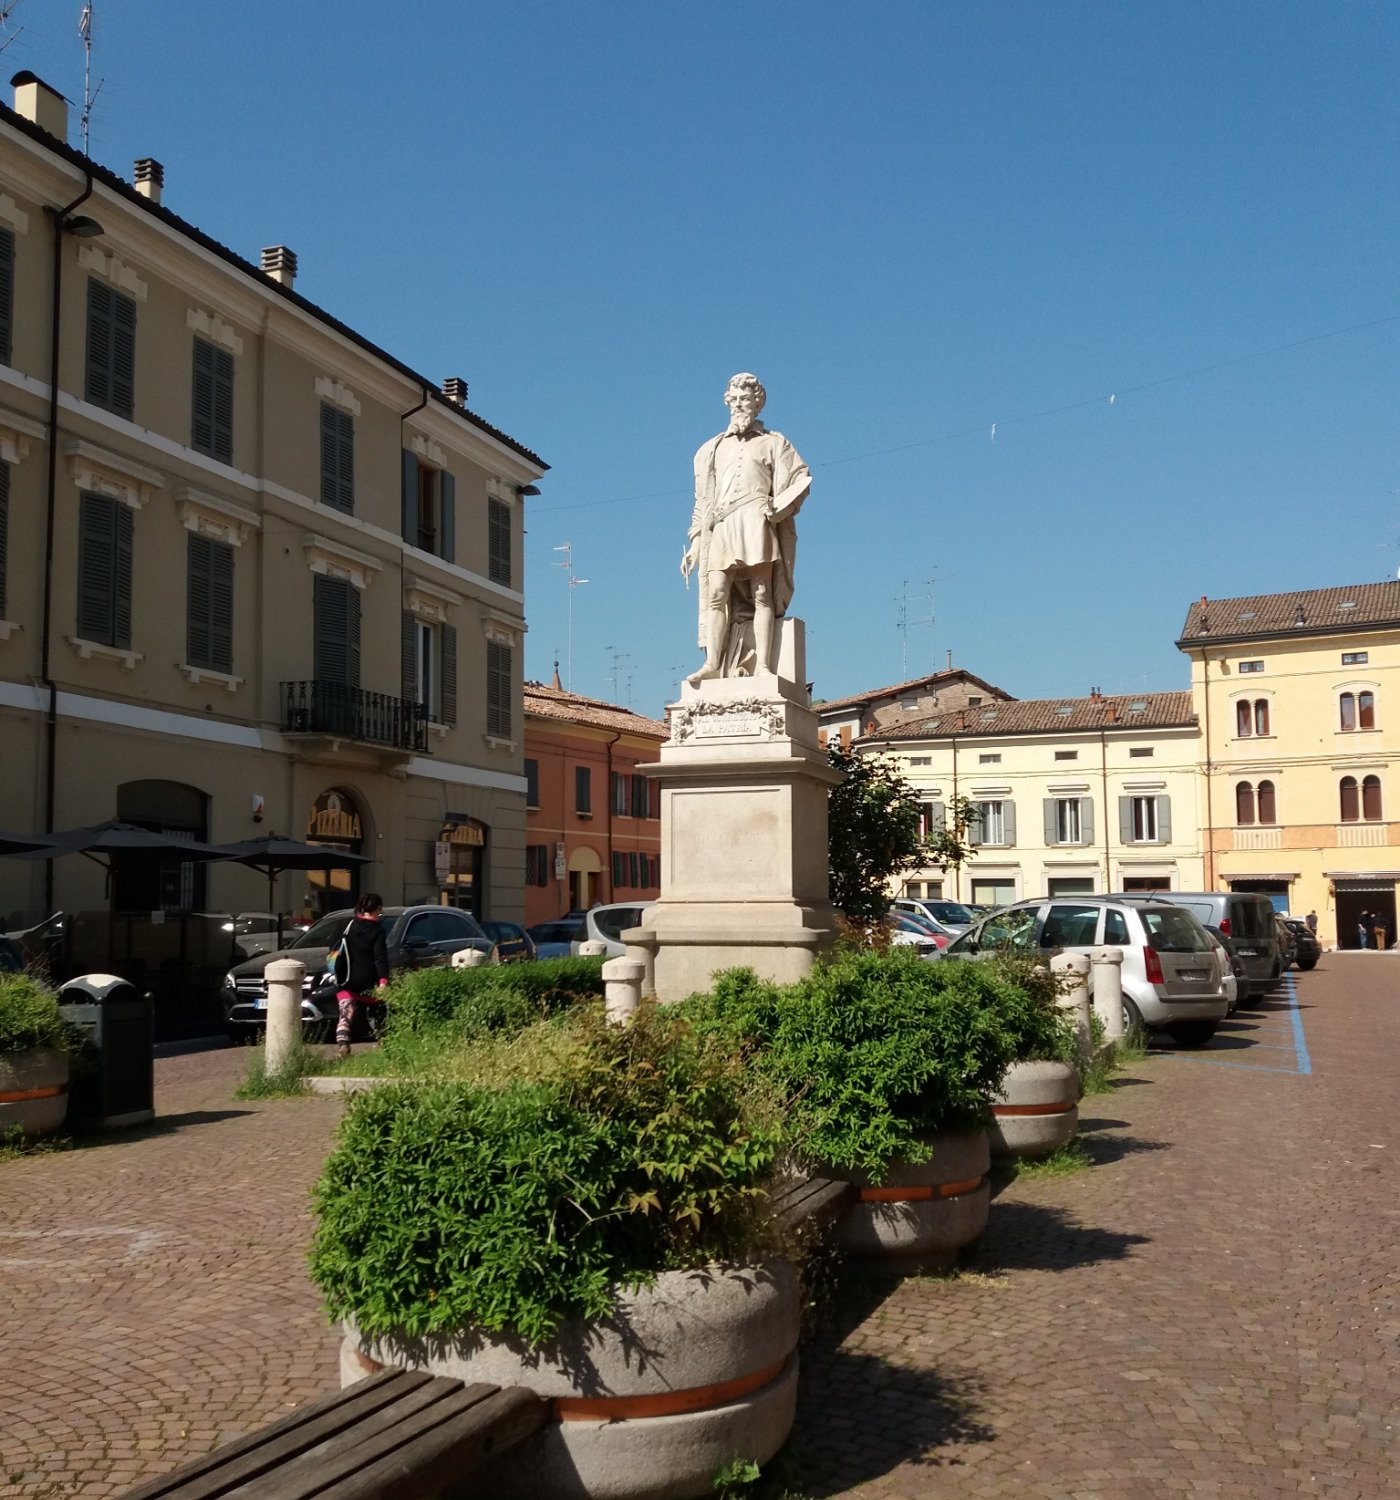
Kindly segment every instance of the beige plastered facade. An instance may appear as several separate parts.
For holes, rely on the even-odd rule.
[[[1193,696],[1202,729],[1202,798],[1206,816],[1205,872],[1208,889],[1229,889],[1251,881],[1277,884],[1293,915],[1317,914],[1319,939],[1328,947],[1338,944],[1338,893],[1344,905],[1379,907],[1400,878],[1400,726],[1400,626],[1366,631],[1291,634],[1287,639],[1246,638],[1178,642],[1190,658]],[[1382,818],[1341,821],[1340,782],[1350,775],[1360,784],[1368,775],[1380,778]],[[1237,821],[1236,789],[1242,781],[1254,787],[1266,779],[1275,785],[1276,821],[1242,826]],[[1345,693],[1375,695],[1375,728],[1343,730],[1339,701]],[[1269,734],[1240,736],[1237,709],[1240,700],[1267,702]],[[1240,673],[1241,661],[1262,662],[1262,670]],[[1345,665],[1342,658],[1363,653],[1366,663]],[[1340,935],[1345,946],[1353,941],[1350,930]]]
[[[484,914],[509,919],[523,916],[524,791],[521,711],[523,498],[546,466],[408,372],[301,304],[255,268],[233,264],[101,178],[78,211],[102,224],[101,238],[62,237],[62,296],[49,676],[55,686],[54,828],[115,818],[122,784],[156,778],[195,788],[208,798],[207,838],[218,843],[272,832],[305,838],[315,801],[331,790],[351,799],[361,819],[361,850],[373,858],[361,881],[392,901],[438,900],[433,844],[455,814],[484,827]],[[0,115],[0,223],[15,234],[14,352],[0,372],[0,458],[10,466],[6,584],[0,635],[0,827],[25,833],[45,830],[48,691],[42,665],[49,447],[53,223],[45,208],[71,204],[86,187],[84,166],[32,137],[7,111]],[[313,581],[317,572],[350,581],[361,602],[361,688],[399,698],[403,612],[457,630],[457,722],[430,726],[427,754],[283,733],[283,682],[313,679]],[[96,646],[77,637],[77,540],[81,494],[112,496],[133,514],[131,649]],[[84,400],[86,301],[94,277],[136,301],[133,421]],[[194,531],[233,548],[232,672],[192,669],[186,658],[187,542]],[[456,544],[452,562],[420,550],[401,537],[401,449],[455,478]],[[233,355],[233,461],[224,464],[192,449],[192,342],[196,335]],[[354,417],[354,514],[320,504],[319,431],[323,401]],[[44,865],[0,860],[0,928],[38,914],[44,902]],[[486,655],[490,639],[514,648],[511,735],[489,737],[486,722]],[[54,905],[72,910],[104,906],[103,871],[79,857],[54,862]],[[207,902],[213,910],[266,909],[266,878],[237,866],[211,869]],[[488,579],[488,496],[510,506],[512,574],[509,585]],[[298,906],[302,883],[289,875],[277,895],[280,907]]]

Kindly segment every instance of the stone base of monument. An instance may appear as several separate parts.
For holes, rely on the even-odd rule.
[[[772,981],[790,982],[803,976],[836,935],[836,915],[828,900],[827,791],[839,779],[817,742],[817,715],[808,707],[801,621],[781,621],[778,672],[685,685],[680,700],[668,708],[671,737],[646,773],[661,781],[661,894],[638,927],[624,934],[630,954],[647,964],[643,990],[668,1003],[708,989],[716,970],[746,965]]]

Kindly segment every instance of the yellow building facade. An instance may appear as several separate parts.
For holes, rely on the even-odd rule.
[[[1396,889],[1400,871],[1400,580],[1375,584],[1199,602],[1191,606],[1178,646],[1191,661],[1193,703],[1201,731],[1201,787],[1206,888],[1263,891],[1296,917],[1316,913],[1318,933],[1325,946],[1358,947],[1369,930],[1371,946],[1394,946],[1396,935]]]

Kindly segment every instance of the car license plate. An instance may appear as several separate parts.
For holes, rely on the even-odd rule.
[[[260,996],[255,998],[254,1003],[254,1009],[261,1011],[266,1011],[268,1002],[266,996]]]
[[[1210,977],[1208,972],[1203,970],[1189,969],[1191,970],[1179,970],[1177,977],[1184,981],[1205,981]]]
[[[1235,950],[1238,956],[1247,957],[1256,957],[1260,956],[1258,950],[1237,946]]]

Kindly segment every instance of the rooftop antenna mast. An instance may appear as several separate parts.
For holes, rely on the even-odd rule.
[[[78,26],[79,33],[83,43],[85,60],[84,67],[84,97],[80,123],[84,154],[90,154],[90,123],[94,105],[105,80],[99,80],[95,90],[92,85],[92,49],[93,5],[92,0],[86,0],[81,11]]]
[[[626,704],[629,709],[631,705],[632,682],[635,671],[630,654],[619,650],[613,646],[606,647],[612,658],[611,668],[613,703],[622,703],[621,693],[625,687],[626,693]]]
[[[585,578],[578,578],[574,572],[572,558],[572,545],[569,540],[551,550],[564,553],[563,560],[553,565],[566,571],[568,591],[568,613],[567,678],[567,691],[573,692],[572,670],[573,666],[573,598],[575,589],[590,582]]]
[[[935,581],[931,578],[925,581],[925,587],[930,591],[927,595],[917,596],[913,602],[916,606],[920,599],[929,606],[927,615],[914,619],[910,618],[911,601],[908,594],[909,583],[907,579],[903,581],[901,595],[896,597],[897,611],[897,626],[901,639],[901,680],[908,680],[908,632],[910,627],[927,625],[932,629],[934,622],[932,607],[932,591]]]
[[[0,52],[6,51],[25,29],[21,26],[10,31],[11,21],[22,0],[0,0],[0,38]]]

